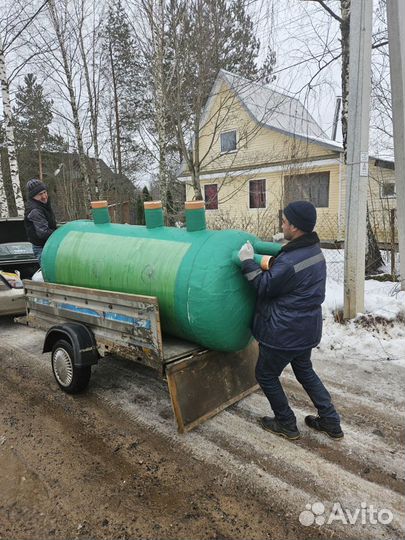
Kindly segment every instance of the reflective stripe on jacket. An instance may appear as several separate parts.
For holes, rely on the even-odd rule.
[[[320,342],[322,333],[322,314],[321,305],[325,297],[326,263],[318,242],[311,245],[305,245],[289,251],[283,251],[278,255],[272,268],[266,271],[262,271],[259,265],[252,259],[242,262],[242,270],[244,275],[257,291],[256,306],[252,329],[253,334],[257,341],[271,348],[295,350],[315,347]]]

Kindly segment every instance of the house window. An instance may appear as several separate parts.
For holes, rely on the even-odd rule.
[[[264,178],[259,180],[251,180],[249,183],[249,208],[266,208],[266,182]]]
[[[317,207],[329,207],[329,194],[330,172],[322,172],[320,173],[314,173],[293,175],[285,176],[284,184],[285,202],[287,204],[296,200],[306,200],[312,202]]]
[[[396,198],[395,182],[384,182],[381,186],[381,197],[386,198]]]
[[[236,130],[234,130],[230,131],[224,132],[220,134],[221,152],[222,153],[226,153],[236,151],[236,142],[237,144],[236,137]]]
[[[208,185],[204,185],[204,193],[206,209],[209,210],[214,210],[218,209],[218,185],[216,184],[212,184]]]

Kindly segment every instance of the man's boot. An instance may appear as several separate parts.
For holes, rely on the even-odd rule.
[[[260,424],[265,430],[275,434],[286,438],[290,440],[295,440],[300,438],[300,433],[296,425],[287,425],[279,423],[276,418],[272,418],[265,416],[260,419]]]
[[[310,415],[305,417],[305,421],[306,425],[315,430],[321,432],[326,433],[330,437],[334,439],[339,439],[343,438],[344,434],[339,424],[334,424],[324,418],[318,417],[320,416],[315,417],[315,416]]]

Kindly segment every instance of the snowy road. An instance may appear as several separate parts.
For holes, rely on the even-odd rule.
[[[121,431],[131,433],[141,429],[143,439],[154,441],[155,453],[168,459],[167,471],[180,492],[195,489],[195,498],[205,487],[199,469],[206,471],[207,492],[211,490],[219,497],[232,497],[232,512],[228,509],[228,519],[217,515],[223,506],[215,500],[211,508],[194,498],[190,499],[190,513],[193,506],[205,508],[206,523],[199,525],[198,511],[192,526],[180,522],[175,509],[171,510],[177,525],[169,527],[163,518],[158,533],[144,525],[137,534],[146,537],[183,538],[321,538],[404,538],[405,504],[404,436],[405,402],[404,368],[398,363],[373,359],[373,351],[365,351],[361,357],[349,358],[341,351],[315,350],[313,359],[315,367],[331,393],[335,404],[342,416],[345,439],[337,442],[310,430],[303,423],[304,416],[314,412],[309,400],[288,368],[282,378],[298,419],[303,439],[292,443],[263,431],[257,423],[257,417],[269,413],[267,402],[260,392],[255,393],[185,436],[177,434],[165,383],[128,362],[119,360],[104,360],[94,369],[88,393],[77,398],[66,396],[57,389],[50,370],[49,355],[40,355],[44,333],[1,319],[0,324],[0,366],[4,386],[11,370],[28,393],[29,380],[35,381],[37,392],[50,395],[67,419],[83,407],[89,412],[104,409],[104,416],[120,417]],[[5,442],[0,447],[0,455],[6,451],[7,442],[27,435],[7,421],[11,413],[5,408],[2,426]],[[184,486],[176,475],[176,458],[187,460],[189,471],[189,486]],[[21,442],[21,454],[27,453],[28,467],[37,468],[35,448],[30,451]],[[0,494],[0,518],[13,502],[11,497],[5,501]],[[92,528],[93,538],[104,538],[105,528],[98,531]],[[163,499],[166,479],[156,473],[156,482],[161,482]],[[61,497],[57,484],[52,485],[50,495]],[[251,523],[243,510],[253,504]],[[7,529],[0,530],[0,538],[6,538],[5,530],[12,531],[11,521]],[[83,507],[84,521],[91,523],[91,517]],[[155,512],[164,504],[155,500]],[[52,425],[44,435],[52,438]],[[128,528],[128,536],[134,535],[134,529]],[[64,466],[69,466],[69,457],[65,457]],[[45,532],[34,528],[31,533]],[[132,465],[128,456],[125,463]],[[12,445],[18,450],[18,442]]]

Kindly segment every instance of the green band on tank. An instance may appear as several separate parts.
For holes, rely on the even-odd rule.
[[[183,328],[188,328],[189,339],[198,343],[206,344],[211,348],[217,350],[240,350],[247,346],[251,337],[250,328],[255,298],[255,292],[244,277],[238,266],[232,262],[233,253],[248,240],[254,240],[253,236],[240,231],[228,230],[226,231],[202,231],[191,234],[195,242],[187,253],[177,275],[176,292],[176,318]]]
[[[95,224],[101,224],[110,223],[110,217],[109,212],[107,207],[102,207],[104,208],[94,208],[92,209],[92,213],[93,219]]]
[[[282,246],[281,244],[272,242],[267,242],[258,240],[253,243],[254,251],[259,254],[276,256],[281,252]]]
[[[163,227],[164,223],[163,214],[162,208],[156,208],[152,209],[145,209],[145,221],[147,228],[152,229],[152,228]]]
[[[205,208],[199,208],[197,209],[186,209],[185,211],[187,231],[190,232],[198,231],[206,229],[206,219]]]

